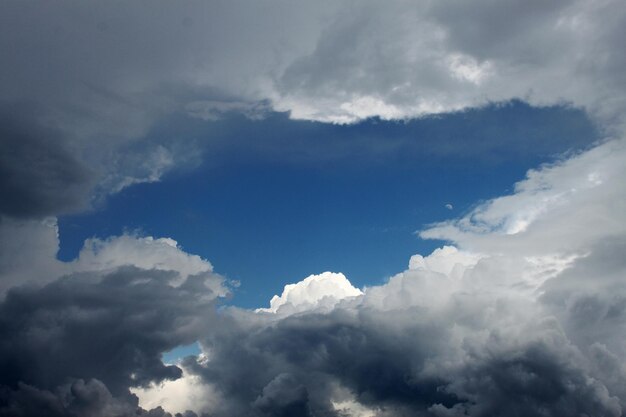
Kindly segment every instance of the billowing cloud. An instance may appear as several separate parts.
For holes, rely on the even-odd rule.
[[[5,2],[2,26],[7,42],[1,46],[9,58],[3,71],[11,75],[1,87],[7,100],[33,101],[57,112],[55,119],[87,135],[107,133],[119,137],[140,136],[153,117],[181,106],[197,113],[201,109],[254,108],[253,103],[268,100],[273,109],[292,112],[293,117],[332,121],[352,121],[371,116],[398,118],[449,111],[519,96],[537,104],[565,100],[609,114],[623,99],[615,97],[615,88],[623,83],[624,54],[620,50],[625,14],[619,2],[556,1],[548,5],[510,0],[494,5],[488,1],[474,1],[470,7],[453,2],[361,2],[358,8],[348,2],[287,2],[276,0],[259,5],[252,2],[222,3],[187,2],[182,6],[160,1],[158,11],[146,16],[144,5],[59,2],[53,7],[45,4],[35,12],[19,2]],[[84,112],[71,114],[72,106],[82,103]],[[18,29],[25,26],[33,29],[27,33]],[[41,66],[46,67],[46,77],[41,76]],[[46,38],[45,45],[33,41]],[[283,25],[274,24],[279,15]]]
[[[304,311],[310,309],[316,309],[322,307],[332,307],[339,301],[345,298],[360,296],[362,293],[359,289],[355,288],[342,273],[323,272],[317,275],[311,275],[297,283],[293,284],[289,284],[285,286],[283,292],[280,296],[276,295],[270,300],[270,308],[265,308],[257,309],[258,312],[267,312],[276,313]]]
[[[375,116],[387,119],[401,119],[454,111],[520,98],[534,105],[569,103],[587,110],[598,120],[613,122],[622,116],[625,55],[622,51],[626,15],[620,1],[558,1],[547,4],[508,0],[495,5],[488,1],[473,1],[471,7],[453,2],[359,2],[289,2],[274,0],[260,4],[253,2],[209,3],[193,0],[182,5],[168,2],[130,4],[62,1],[32,7],[19,1],[3,2],[0,25],[0,50],[5,62],[0,72],[1,108],[10,110],[11,123],[3,125],[0,147],[12,147],[11,157],[0,160],[0,191],[13,198],[2,198],[1,212],[20,217],[50,215],[82,209],[93,199],[137,183],[156,181],[169,170],[197,163],[198,148],[191,137],[159,137],[152,129],[169,116],[181,113],[210,121],[226,112],[236,111],[257,119],[270,110],[288,112],[292,118],[333,122],[352,122]],[[33,144],[26,152],[25,140]]]
[[[176,287],[169,284],[177,277],[171,272],[139,269],[135,267],[123,267],[108,273],[81,273],[64,277],[41,288],[25,287],[10,290],[1,304],[2,320],[0,324],[1,377],[0,384],[7,393],[0,408],[9,406],[21,396],[41,390],[52,392],[61,388],[70,377],[92,382],[86,386],[110,391],[111,395],[122,399],[129,396],[128,388],[180,377],[180,367],[162,364],[161,353],[182,344],[188,344],[203,334],[213,321],[216,295],[204,283],[208,278],[201,275],[193,275]],[[78,415],[89,415],[87,410]],[[37,387],[33,391],[26,386]]]
[[[315,415],[434,416],[622,416],[626,407],[626,356],[625,217],[626,149],[623,135],[626,9],[620,1],[493,2],[477,0],[468,5],[455,2],[311,2],[185,3],[3,2],[0,18],[2,121],[0,143],[0,270],[2,276],[0,310],[0,416],[165,416],[169,410],[152,406],[187,408],[214,416],[311,416]],[[255,119],[270,110],[289,112],[291,118],[344,123],[375,116],[390,120],[453,111],[514,98],[536,105],[568,102],[585,109],[605,130],[609,139],[552,165],[531,170],[511,194],[484,202],[464,216],[422,229],[421,237],[447,240],[450,244],[426,256],[412,256],[408,269],[361,293],[341,274],[314,275],[288,287],[270,303],[269,312],[215,307],[227,289],[207,260],[183,252],[173,239],[130,236],[89,240],[77,260],[68,263],[57,261],[58,236],[54,216],[86,208],[91,200],[139,182],[157,181],[169,168],[196,161],[197,147],[189,138],[163,138],[151,131],[157,122],[177,112],[209,121],[233,110]],[[161,360],[163,352],[198,341],[204,353],[170,366]],[[173,393],[193,399],[207,393],[202,402],[167,401],[161,396]]]
[[[300,58],[288,67],[279,81],[275,101],[277,107],[291,110],[294,117],[334,121],[353,121],[364,117],[377,115],[386,118],[398,118],[451,111],[518,96],[535,104],[565,100],[613,118],[624,107],[623,97],[616,97],[614,89],[623,82],[624,55],[616,52],[623,34],[624,10],[617,2],[595,2],[563,1],[531,4],[514,0],[496,4],[481,0],[464,6],[454,2],[391,2],[384,5],[374,2],[363,4],[356,10],[348,6],[340,9],[320,34],[314,52]]]
[[[181,365],[221,398],[221,402],[203,410],[218,415],[390,415],[461,416],[590,415],[621,416],[626,405],[624,357],[625,289],[623,278],[626,266],[620,254],[624,250],[623,169],[622,141],[611,141],[558,163],[529,172],[528,178],[517,185],[513,194],[485,202],[465,217],[436,226],[423,232],[425,236],[449,239],[460,247],[445,246],[428,256],[415,255],[410,261],[408,269],[390,278],[386,284],[367,288],[362,295],[338,301],[330,310],[309,309],[294,315],[277,316],[231,308],[221,317],[227,324],[200,339],[205,353],[201,359],[189,357]],[[299,288],[298,299],[316,298],[308,278],[287,288]]]
[[[187,253],[172,238],[156,238],[134,234],[126,234],[105,239],[91,238],[86,240],[77,258],[70,262],[61,262],[55,257],[59,248],[58,227],[55,217],[42,220],[18,220],[6,218],[0,224],[0,271],[2,275],[0,282],[0,296],[13,286],[46,284],[68,274],[113,271],[120,267],[129,266],[148,270],[167,271],[175,275],[171,285],[178,285],[191,276],[202,276],[211,277],[205,282],[217,296],[225,296],[228,292],[223,278],[213,272],[213,267],[209,261],[199,256]]]
[[[397,416],[590,415],[621,416],[626,405],[623,335],[626,321],[623,250],[624,234],[620,185],[624,175],[620,160],[622,149],[620,141],[610,141],[556,164],[531,171],[511,195],[489,200],[461,219],[434,226],[423,233],[450,240],[457,246],[445,246],[426,256],[414,255],[408,268],[382,284],[359,291],[341,274],[314,275],[290,286],[270,304],[278,314],[228,307],[215,313],[215,293],[205,280],[218,280],[207,261],[181,252],[173,240],[128,236],[88,242],[78,259],[68,266],[77,270],[44,286],[10,289],[2,303],[3,395],[0,410],[17,415],[57,407],[60,415],[88,415],[86,411],[75,411],[82,392],[89,392],[97,410],[136,410],[154,408],[152,412],[180,412],[185,408],[215,416],[344,415]],[[162,352],[199,340],[204,354],[186,358],[176,365],[163,364]],[[563,217],[594,220],[567,228]]]

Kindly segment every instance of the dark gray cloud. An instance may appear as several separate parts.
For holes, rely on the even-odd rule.
[[[153,417],[197,417],[196,413],[189,411],[173,415],[159,407],[149,410],[145,410],[139,407],[136,399],[131,396],[121,399],[113,397],[105,385],[97,380],[86,381],[78,379],[58,387],[53,391],[42,390],[22,383],[18,383],[18,388],[14,390],[4,387],[0,387],[0,417],[38,417],[42,416],[57,417],[78,417],[82,416],[95,417],[130,417],[134,416]]]
[[[11,106],[3,103],[0,107],[0,214],[15,217],[39,217],[62,214],[83,209],[88,205],[90,188],[93,184],[93,172],[69,149],[64,137],[58,130],[42,126],[36,111],[25,105]]]
[[[189,357],[184,365],[217,387],[225,401],[215,415],[271,415],[275,416],[342,415],[331,402],[339,400],[336,390],[338,386],[346,388],[357,402],[376,411],[377,415],[408,415],[441,416],[451,415],[492,416],[504,415],[519,416],[538,415],[547,416],[580,415],[621,416],[619,401],[609,395],[606,386],[590,377],[575,349],[555,324],[542,323],[525,329],[530,332],[517,341],[501,336],[497,325],[483,322],[473,331],[490,333],[489,339],[482,345],[472,346],[469,339],[459,352],[453,352],[455,327],[481,312],[458,307],[444,317],[436,317],[427,311],[415,308],[387,311],[360,309],[356,311],[338,309],[327,315],[309,314],[288,318],[261,327],[229,324],[226,329],[205,342],[210,352],[210,360],[200,363]]]
[[[181,370],[176,366],[162,364],[161,354],[177,346],[192,343],[214,323],[216,295],[203,283],[210,277],[205,274],[191,276],[177,288],[169,284],[177,276],[172,272],[123,267],[108,273],[87,273],[64,277],[44,287],[17,287],[11,290],[0,305],[0,384],[2,388],[0,415],[22,415],[15,410],[25,406],[24,415],[37,415],[32,409],[40,408],[39,415],[89,416],[94,415],[132,415],[137,408],[136,400],[127,388],[181,377]],[[106,411],[108,406],[120,411]]]

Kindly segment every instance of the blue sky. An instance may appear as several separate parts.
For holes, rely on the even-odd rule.
[[[218,143],[202,148],[204,163],[166,175],[160,182],[134,185],[112,196],[87,213],[60,218],[60,259],[69,260],[76,256],[85,239],[93,236],[103,238],[128,232],[176,239],[185,251],[207,258],[218,272],[240,283],[229,303],[250,308],[263,306],[287,284],[324,271],[341,271],[358,287],[380,284],[406,266],[411,254],[428,254],[443,242],[420,239],[414,232],[428,224],[460,216],[480,201],[511,192],[511,185],[523,178],[528,168],[553,160],[560,153],[585,147],[599,135],[582,111],[566,107],[534,108],[516,101],[477,110],[401,122],[372,119],[347,126],[289,120],[284,114],[269,114],[262,120],[250,120],[233,113],[223,120],[203,122],[175,117],[166,126],[195,139],[202,145],[210,140]],[[157,133],[167,137],[169,131],[159,127]]]

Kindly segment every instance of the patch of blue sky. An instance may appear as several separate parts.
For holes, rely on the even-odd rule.
[[[511,191],[514,183],[524,177],[526,171],[565,151],[584,148],[600,136],[582,111],[565,107],[534,108],[516,101],[465,112],[400,122],[372,119],[353,125],[337,125],[289,120],[285,114],[270,114],[265,120],[249,120],[235,114],[218,121],[207,122],[179,115],[153,128],[152,140],[164,143],[172,136],[191,138],[202,151],[202,165],[170,174],[157,183],[135,185],[109,198],[103,205],[92,212],[60,218],[60,259],[69,260],[76,256],[85,238],[112,236],[131,230],[158,237],[172,237],[187,251],[210,260],[218,272],[241,283],[230,303],[245,307],[262,307],[286,284],[326,270],[344,273],[358,287],[381,283],[391,275],[405,269],[411,254],[427,254],[443,242],[421,240],[413,233],[424,225],[462,214],[478,202]]]
[[[189,356],[196,356],[201,353],[201,349],[198,342],[187,345],[177,347],[171,350],[162,354],[162,362],[166,364],[175,364],[183,358]]]

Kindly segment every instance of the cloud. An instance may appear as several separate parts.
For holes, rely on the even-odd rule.
[[[507,253],[516,252],[531,255],[546,255],[554,253],[571,254],[581,254],[593,243],[611,236],[622,236],[626,231],[626,212],[624,188],[626,149],[624,140],[612,140],[587,151],[553,164],[530,170],[525,179],[516,184],[513,194],[496,198],[481,204],[464,217],[437,224],[420,232],[420,237],[448,240],[471,250]]]
[[[106,416],[114,415],[123,417],[135,415],[137,407],[122,401],[116,400],[102,383],[96,380],[85,381],[80,379],[58,387],[54,392],[39,389],[35,387],[21,383],[16,390],[3,392],[2,399],[8,403],[6,407],[0,411],[0,415],[5,416],[25,417],[43,415],[58,417],[77,415]]]
[[[47,218],[43,220],[17,220],[3,217],[0,221],[0,294],[4,294],[10,287],[35,282],[48,282],[61,276],[67,271],[62,263],[55,258],[59,247],[58,228],[56,218]]]
[[[198,318],[200,311],[208,320],[212,315],[216,294],[201,284],[208,278],[194,275],[177,288],[170,285],[175,276],[170,272],[140,269],[133,267],[123,267],[108,273],[100,274],[93,272],[66,276],[41,288],[22,287],[10,290],[1,306],[3,313],[3,384],[11,384],[17,381],[49,387],[49,381],[61,381],[63,377],[70,375],[87,378],[96,378],[106,383],[113,391],[118,392],[130,385],[142,386],[153,380],[171,379],[180,376],[180,369],[162,364],[160,354],[179,345],[193,342],[196,333],[205,326]],[[49,362],[48,355],[52,353],[57,360]]]
[[[166,415],[164,408],[142,409],[130,388],[147,391],[180,378],[180,395],[203,392],[218,400],[195,405],[214,416],[341,415],[346,408],[381,416],[622,415],[626,406],[624,270],[626,148],[622,137],[626,56],[623,52],[626,11],[620,1],[494,2],[478,0],[469,5],[452,2],[363,2],[356,10],[351,3],[324,2],[204,3],[150,3],[149,13],[142,3],[4,2],[0,13],[1,91],[7,114],[0,139],[1,265],[4,298],[0,302],[0,415]],[[208,261],[183,252],[173,240],[129,236],[89,241],[77,260],[66,264],[55,259],[58,240],[53,216],[86,208],[92,199],[136,183],[157,181],[166,171],[193,159],[197,149],[184,138],[161,138],[150,129],[176,112],[211,120],[235,110],[256,118],[268,107],[297,119],[348,123],[372,116],[392,120],[460,110],[519,97],[534,105],[569,103],[585,109],[606,131],[608,139],[590,149],[529,172],[511,194],[484,202],[466,215],[422,230],[420,235],[453,243],[429,255],[411,257],[408,269],[360,293],[343,275],[321,274],[288,287],[270,303],[271,313],[216,306],[225,286]],[[204,355],[184,359],[179,366],[163,364],[161,353],[199,340]],[[152,398],[155,404],[186,408],[186,403]]]
[[[187,408],[215,416],[248,415],[340,415],[357,410],[377,416],[530,415],[558,416],[585,413],[590,415],[619,416],[626,405],[623,337],[625,312],[623,274],[626,267],[621,257],[624,239],[621,185],[623,176],[621,141],[610,141],[558,163],[531,171],[511,195],[489,200],[463,218],[430,228],[423,233],[440,233],[458,246],[446,246],[427,256],[413,255],[407,269],[391,277],[385,284],[358,290],[341,274],[316,274],[288,287],[269,304],[277,314],[228,307],[216,312],[217,282],[209,262],[181,251],[174,240],[125,236],[88,242],[76,261],[65,265],[70,274],[43,286],[12,288],[0,306],[3,399],[0,410],[21,410],[40,402],[20,398],[47,398],[46,407],[74,407],[58,399],[67,383],[103,385],[97,404],[118,404],[138,410],[162,405],[169,413]],[[161,353],[198,340],[204,353],[173,365],[162,364]],[[50,233],[55,234],[54,225],[38,224]],[[48,254],[55,240],[51,239],[41,254]],[[571,227],[575,218],[591,220]],[[525,229],[515,226],[520,218],[526,221]]]
[[[623,93],[625,55],[621,51],[626,15],[620,2],[556,1],[547,5],[508,0],[495,5],[487,1],[474,1],[471,8],[454,2],[361,2],[356,9],[348,2],[286,2],[282,0],[222,4],[193,1],[180,5],[161,1],[148,16],[142,3],[130,4],[60,1],[53,6],[40,1],[35,9],[13,0],[2,3],[0,54],[6,58],[0,73],[0,92],[11,119],[0,138],[0,146],[14,148],[11,158],[0,160],[3,214],[34,218],[82,210],[95,200],[137,183],[157,181],[169,171],[198,163],[199,149],[193,138],[174,134],[166,139],[153,130],[173,115],[184,114],[212,121],[228,112],[241,112],[254,120],[272,111],[287,112],[294,119],[347,123],[369,118],[402,119],[479,107],[518,98],[537,106],[570,103],[586,110],[598,121],[619,125],[625,104]]]
[[[69,262],[61,262],[55,257],[59,248],[58,227],[55,217],[42,220],[18,220],[7,218],[0,223],[0,270],[2,276],[0,283],[0,295],[5,294],[7,290],[15,286],[26,285],[40,285],[50,283],[64,275],[70,274],[114,271],[120,267],[129,266],[147,270],[166,271],[173,274],[172,285],[179,285],[191,276],[202,276],[207,278],[206,284],[218,297],[226,296],[229,292],[225,280],[213,271],[211,263],[199,256],[187,253],[172,238],[156,238],[134,234],[125,234],[104,239],[92,238],[86,240],[77,258]]]
[[[348,122],[375,115],[385,118],[398,118],[445,112],[519,96],[536,105],[566,100],[600,114],[615,116],[623,107],[623,97],[616,97],[613,89],[623,81],[624,54],[615,53],[623,29],[624,11],[616,2],[592,3],[569,1],[553,2],[548,6],[517,1],[506,1],[495,6],[489,1],[472,2],[471,6],[446,1],[435,4],[398,1],[381,5],[374,2],[361,4],[357,11],[348,7],[342,8],[321,32],[314,52],[295,61],[281,77],[275,102],[278,109],[291,110],[294,117],[340,122]]]
[[[179,378],[183,375],[180,367],[162,363],[162,353],[193,342],[214,325],[217,300],[229,294],[224,279],[213,272],[211,264],[200,257],[183,252],[173,239],[124,235],[103,240],[92,238],[86,242],[77,259],[70,262],[60,262],[55,257],[59,242],[55,218],[44,221],[6,219],[2,222],[1,245],[2,288],[0,330],[0,415],[13,416],[55,415],[62,416],[88,416],[130,415],[171,416],[156,405],[149,412],[139,407],[136,398],[129,391],[130,386],[139,389]]]
[[[0,215],[10,216],[19,218],[40,217],[69,213],[84,209],[89,203],[89,190],[93,184],[93,174],[89,169],[62,141],[62,136],[58,130],[43,127],[30,115],[36,111],[24,106],[16,106],[11,108],[3,103],[0,107],[0,197]]]
[[[222,401],[209,410],[215,415],[255,414],[288,415],[296,408],[299,414],[341,415],[342,410],[357,410],[370,415],[488,416],[497,415],[621,415],[626,405],[623,337],[626,313],[623,277],[626,265],[620,255],[624,248],[623,172],[623,141],[610,141],[559,162],[530,171],[527,178],[517,185],[513,194],[486,201],[465,217],[434,226],[422,232],[425,236],[449,239],[459,247],[446,246],[427,256],[412,256],[408,269],[390,278],[386,284],[366,288],[363,294],[336,302],[331,309],[306,309],[295,315],[271,315],[233,308],[224,310],[222,318],[226,324],[199,339],[206,354],[202,359],[187,358],[182,365],[218,393]],[[288,288],[278,300],[289,299],[289,289],[298,288],[298,300],[318,297],[308,278]]]
[[[161,354],[179,345],[191,343],[211,326],[215,311],[216,295],[203,283],[211,278],[201,275],[189,276],[180,286],[169,285],[177,278],[173,272],[139,269],[135,267],[122,267],[107,273],[87,272],[66,276],[40,288],[32,287],[12,288],[0,306],[2,317],[0,325],[1,342],[0,385],[14,389],[24,384],[53,392],[70,377],[86,380],[95,380],[120,401],[127,402],[129,386],[142,387],[154,382],[180,378],[180,367],[162,364]],[[19,392],[9,394],[1,408],[14,401]],[[88,415],[85,410],[78,415]]]
[[[346,277],[341,273],[324,272],[317,275],[311,275],[297,283],[293,284],[289,284],[285,286],[283,292],[280,296],[276,295],[270,300],[270,307],[257,309],[256,312],[284,313],[288,312],[291,313],[324,307],[331,308],[339,301],[346,298],[356,297],[362,294],[360,290],[352,286]]]
[[[150,409],[154,409],[160,407],[173,413],[183,413],[188,410],[209,410],[217,408],[217,404],[222,400],[217,394],[215,388],[205,383],[197,376],[189,374],[183,366],[181,368],[183,372],[181,378],[174,380],[167,380],[160,383],[153,383],[149,387],[131,388],[131,392],[138,397],[139,403],[143,408]]]
[[[618,339],[624,332],[610,322],[584,340],[579,338],[583,333],[564,325],[575,316],[561,305],[570,303],[549,286],[541,293],[519,289],[536,271],[536,263],[527,261],[523,257],[492,255],[477,257],[461,257],[456,249],[446,248],[435,252],[417,265],[391,278],[387,284],[366,289],[363,295],[337,303],[332,310],[312,310],[278,318],[234,308],[225,311],[227,324],[200,340],[207,357],[200,360],[190,357],[183,362],[188,372],[200,377],[220,394],[222,402],[210,411],[215,415],[254,414],[286,415],[315,414],[339,415],[342,408],[357,409],[375,415],[489,416],[494,415],[569,415],[583,412],[592,415],[620,416],[625,405],[621,393],[625,374],[600,370],[603,364],[623,355]],[[550,282],[581,289],[568,276],[584,274],[578,260]],[[622,321],[624,312],[616,309],[620,302],[616,299],[611,303],[597,301],[601,318],[611,309]],[[605,269],[596,271],[596,281],[607,279],[612,275]],[[616,260],[616,278],[608,281],[622,288],[615,280],[625,266]],[[265,406],[260,412],[256,407],[261,403]]]
[[[77,258],[69,266],[71,270],[76,272],[112,270],[121,266],[131,265],[139,268],[172,271],[176,272],[179,276],[177,284],[191,276],[205,273],[209,274],[214,270],[210,262],[196,255],[186,253],[179,247],[177,242],[170,238],[154,238],[150,236],[125,235],[109,238],[104,240],[93,238],[86,240]],[[225,290],[221,288],[216,292],[220,295],[225,295]]]

